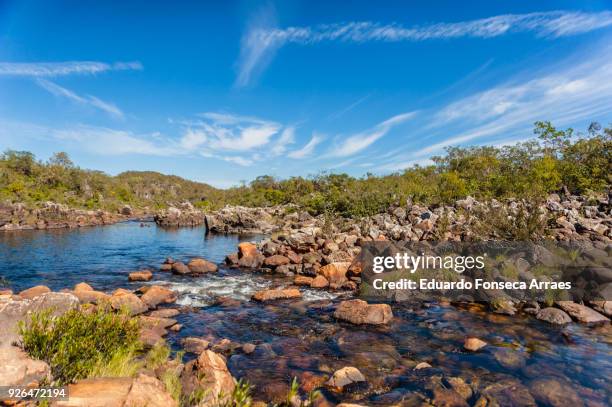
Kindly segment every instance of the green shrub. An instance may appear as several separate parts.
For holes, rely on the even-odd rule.
[[[45,361],[50,365],[53,376],[58,383],[64,384],[96,374],[115,372],[122,369],[128,370],[130,363],[139,347],[138,342],[139,328],[136,321],[121,313],[117,314],[103,308],[88,312],[77,310],[72,310],[59,317],[53,317],[50,311],[33,314],[27,323],[22,323],[20,327],[23,348],[32,357]]]

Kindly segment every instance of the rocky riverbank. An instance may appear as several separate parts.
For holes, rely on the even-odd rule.
[[[113,213],[99,210],[85,210],[70,208],[66,206],[52,202],[45,202],[38,208],[29,208],[24,205],[19,203],[13,204],[5,203],[0,205],[0,231],[39,230],[47,229],[70,228],[107,225],[126,220],[139,216],[129,206],[125,206],[122,210],[117,213]]]

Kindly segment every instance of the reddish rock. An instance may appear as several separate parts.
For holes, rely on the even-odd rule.
[[[274,268],[280,266],[289,264],[290,262],[289,258],[285,256],[281,255],[272,255],[272,256],[265,258],[263,265]]]
[[[331,288],[339,288],[343,283],[347,281],[346,274],[351,263],[349,262],[335,262],[324,266],[319,269],[318,273],[324,276],[329,282]]]
[[[248,257],[255,256],[259,254],[260,254],[255,244],[248,242],[243,242],[238,244],[239,253],[239,257]]]
[[[389,323],[393,317],[392,311],[390,306],[386,304],[369,304],[365,301],[357,299],[344,301],[339,304],[334,313],[335,318],[347,321],[356,324],[372,324],[376,325]]]
[[[88,284],[84,282],[83,282],[76,284],[74,287],[74,291],[94,291],[94,289]]]
[[[80,290],[75,290],[73,293],[79,300],[81,304],[91,303],[96,304],[109,300],[111,297],[107,294],[99,291],[91,290],[86,290],[82,289]]]
[[[172,273],[180,275],[186,275],[191,273],[191,272],[188,266],[181,262],[176,262],[172,264]]]
[[[124,403],[124,407],[178,407],[178,403],[166,390],[164,384],[154,377],[141,373],[133,379],[134,380],[127,396]]]
[[[192,273],[198,274],[202,274],[210,272],[216,272],[218,269],[217,265],[211,262],[201,258],[194,258],[186,265]]]
[[[54,405],[60,407],[68,406],[73,407],[123,407],[133,383],[133,378],[124,377],[122,378],[106,378],[84,379],[68,386],[68,392],[70,397],[66,400],[59,400],[54,402]]]
[[[366,380],[364,376],[358,369],[354,367],[349,366],[338,370],[334,372],[332,376],[326,384],[331,387],[341,389],[345,386],[353,383],[360,382],[365,382]]]
[[[587,324],[600,324],[609,323],[610,319],[594,310],[590,308],[580,304],[570,301],[557,301],[556,305],[575,319],[579,322]]]
[[[188,395],[199,389],[203,394],[203,398],[198,405],[202,406],[207,406],[226,405],[229,401],[228,399],[234,391],[235,385],[235,381],[228,369],[223,357],[209,350],[204,350],[197,359],[186,364],[181,376],[181,381],[183,393]]]
[[[239,261],[239,257],[238,253],[230,253],[232,254],[227,255],[225,259],[225,263],[229,266],[231,266],[233,267],[238,265]]]
[[[294,253],[296,252],[291,251],[287,251],[286,256],[290,261],[291,263],[296,264],[301,264],[303,259],[301,255]]]
[[[171,303],[175,302],[177,298],[177,294],[173,291],[169,289],[160,286],[154,285],[148,288],[146,292],[142,295],[141,299],[148,307],[153,308],[162,303]]]
[[[311,284],[314,279],[311,277],[304,276],[298,275],[300,276],[296,276],[294,280],[294,284],[300,286],[311,286]]]
[[[170,272],[172,269],[172,264],[165,263],[160,266],[160,271],[166,272]]]
[[[38,285],[22,291],[18,295],[24,299],[31,299],[42,294],[47,293],[52,291],[46,286],[42,285]]]
[[[202,353],[204,351],[209,348],[210,342],[204,339],[195,337],[187,337],[182,340],[181,343],[183,345],[183,349],[187,352],[198,354]]]
[[[265,290],[257,292],[252,296],[252,300],[263,302],[267,301],[271,301],[280,299],[299,298],[303,295],[301,293],[298,289],[292,288],[287,289],[279,289]]]
[[[317,275],[312,281],[310,286],[313,288],[324,288],[329,286],[329,281],[322,275]]]
[[[152,279],[153,275],[151,271],[146,269],[138,271],[130,273],[129,272],[128,279],[130,281],[149,281]]]
[[[143,313],[148,310],[148,306],[139,298],[135,294],[131,293],[125,293],[118,295],[114,295],[110,297],[109,301],[113,309],[117,310],[121,310],[125,309],[130,315],[135,315]]]
[[[473,352],[475,352],[486,346],[487,344],[486,342],[474,337],[470,337],[465,339],[463,347],[467,350]]]

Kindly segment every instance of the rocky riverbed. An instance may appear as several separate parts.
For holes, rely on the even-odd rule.
[[[53,291],[45,286],[1,292],[0,299],[0,322],[4,329],[0,357],[8,362],[0,370],[0,378],[16,385],[49,379],[48,366],[28,358],[16,345],[14,325],[33,311],[52,306],[59,312],[72,307],[90,307],[105,301],[117,309],[128,308],[141,325],[141,339],[148,347],[165,340],[175,349],[188,351],[183,363],[172,367],[186,389],[204,388],[211,396],[199,405],[216,405],[218,393],[231,391],[239,378],[252,384],[255,403],[281,403],[286,399],[294,376],[299,384],[299,398],[305,403],[313,390],[321,392],[314,405],[406,405],[464,406],[525,405],[531,406],[610,405],[612,390],[608,378],[612,374],[610,301],[587,304],[512,302],[512,309],[467,301],[366,301],[356,298],[362,279],[353,261],[365,242],[403,239],[416,241],[442,239],[469,241],[473,238],[486,211],[500,212],[518,222],[526,202],[480,203],[468,198],[450,207],[429,208],[409,203],[358,222],[312,217],[306,213],[279,208],[259,209],[227,208],[204,218],[210,232],[266,232],[266,237],[237,242],[214,256],[165,251],[173,258],[138,261],[144,267],[129,269],[116,262],[107,277],[69,286],[53,279]],[[558,240],[585,240],[610,256],[610,208],[607,196],[596,199],[552,196],[541,207],[528,209],[541,213],[548,238]],[[116,405],[132,405],[127,401],[145,397],[147,405],[171,405],[157,372],[140,372],[137,377],[83,381],[72,386],[72,393],[80,395],[81,405],[93,405],[93,400],[112,396]],[[500,238],[501,230],[489,228],[487,238]],[[139,230],[149,236],[156,232]]]

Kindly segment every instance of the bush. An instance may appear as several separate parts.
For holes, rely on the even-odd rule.
[[[32,357],[47,362],[50,366],[55,380],[61,385],[96,374],[111,373],[129,373],[130,365],[139,346],[138,340],[139,328],[136,321],[122,313],[116,314],[101,307],[94,311],[71,310],[59,317],[53,317],[49,311],[33,314],[30,320],[19,327],[24,350]]]

